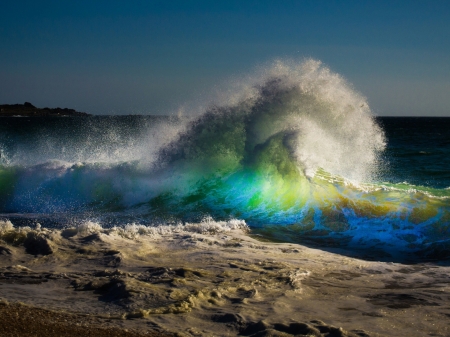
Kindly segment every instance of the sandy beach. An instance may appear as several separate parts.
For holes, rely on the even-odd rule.
[[[173,336],[173,334],[166,334],[160,331],[155,332],[147,331],[144,333],[135,331],[131,331],[111,323],[104,319],[86,315],[65,313],[43,309],[23,304],[9,303],[4,301],[0,303],[0,313],[3,323],[0,328],[0,336],[15,336],[19,337],[28,336],[67,336],[71,337],[80,336],[96,336],[101,337],[105,336],[122,337],[155,336]]]
[[[0,309],[5,323],[0,329],[2,336],[103,336],[171,336],[288,336],[292,335],[329,336],[449,336],[450,300],[449,267],[432,264],[405,265],[398,263],[370,262],[293,244],[262,242],[255,239],[246,229],[234,224],[212,222],[187,226],[164,226],[146,231],[140,226],[104,229],[94,222],[63,230],[16,228],[6,221],[2,221],[0,250]]]

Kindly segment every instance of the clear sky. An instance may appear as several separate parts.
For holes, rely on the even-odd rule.
[[[278,58],[299,58],[310,57],[321,60],[334,71],[342,75],[367,98],[376,115],[399,115],[450,116],[450,1],[443,0],[365,1],[302,0],[254,1],[239,0],[215,1],[180,1],[56,0],[0,1],[0,103],[22,103],[27,100],[39,107],[67,107],[95,114],[157,114],[174,112],[180,104],[207,95],[211,87],[233,76],[249,72],[257,66]]]

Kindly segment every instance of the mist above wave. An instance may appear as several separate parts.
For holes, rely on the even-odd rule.
[[[185,131],[180,133],[177,139],[160,151],[162,161],[170,163],[182,160],[195,161],[207,161],[210,166],[229,164],[236,167],[251,162],[256,152],[276,139],[280,140],[296,164],[306,175],[311,176],[320,168],[330,173],[358,181],[366,181],[371,179],[377,171],[380,154],[385,149],[385,138],[382,130],[373,119],[366,99],[352,89],[342,77],[332,72],[319,61],[307,60],[302,63],[277,61],[257,74],[234,82],[231,89],[225,92],[199,117],[190,124]]]

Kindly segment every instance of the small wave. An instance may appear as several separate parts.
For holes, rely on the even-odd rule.
[[[123,226],[103,227],[101,223],[89,220],[81,222],[74,227],[66,227],[62,229],[52,229],[43,228],[38,222],[33,229],[29,226],[15,227],[10,220],[0,220],[0,239],[4,239],[13,243],[22,243],[29,233],[42,233],[61,232],[63,236],[72,237],[76,235],[87,236],[94,234],[101,234],[116,235],[130,239],[136,240],[141,236],[148,236],[154,238],[158,238],[164,236],[170,236],[174,234],[190,234],[194,233],[206,235],[213,235],[233,231],[248,232],[249,228],[244,220],[232,219],[225,221],[216,221],[210,217],[206,217],[197,223],[189,223],[146,225],[142,225],[138,223],[129,223]]]
[[[100,223],[91,221],[83,222],[76,227],[76,233],[84,235],[99,233],[114,233],[121,236],[132,239],[135,239],[142,235],[154,237],[165,235],[188,233],[210,234],[225,233],[233,230],[248,231],[248,227],[244,220],[232,219],[225,221],[216,221],[210,217],[205,217],[201,222],[195,223],[180,223],[173,225],[169,224],[147,225],[143,225],[136,223],[130,223],[120,227],[104,228]]]

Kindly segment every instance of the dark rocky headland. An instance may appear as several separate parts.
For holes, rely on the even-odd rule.
[[[14,117],[18,116],[25,117],[68,117],[66,116],[75,117],[86,117],[91,115],[84,112],[78,112],[73,109],[63,108],[47,108],[49,107],[42,108],[38,108],[28,102],[23,103],[25,104],[8,104],[0,105],[0,117]]]

